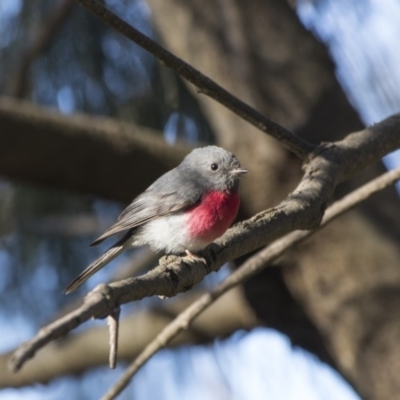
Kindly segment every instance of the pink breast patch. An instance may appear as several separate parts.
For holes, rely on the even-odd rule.
[[[240,203],[240,199],[238,193],[210,192],[202,198],[201,202],[188,211],[188,231],[190,236],[195,239],[200,239],[206,242],[210,243],[223,234],[230,226],[236,217]]]

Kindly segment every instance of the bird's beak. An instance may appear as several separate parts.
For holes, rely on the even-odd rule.
[[[248,173],[248,170],[241,168],[237,168],[239,169],[235,169],[230,171],[232,175],[239,175],[239,176],[243,174]]]

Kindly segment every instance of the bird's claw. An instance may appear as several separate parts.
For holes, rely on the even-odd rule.
[[[204,263],[207,267],[207,262],[205,258],[197,255],[191,252],[187,249],[186,248],[185,252],[188,257],[194,261],[200,261]]]

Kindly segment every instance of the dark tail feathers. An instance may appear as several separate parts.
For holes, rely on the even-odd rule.
[[[74,280],[65,288],[64,293],[67,294],[71,293],[84,283],[86,280],[107,264],[121,253],[128,247],[127,242],[130,237],[131,236],[125,235],[121,240],[114,245],[101,256],[92,263]]]

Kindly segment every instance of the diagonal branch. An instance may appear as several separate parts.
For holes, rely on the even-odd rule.
[[[208,293],[204,294],[181,313],[162,330],[153,341],[149,343],[127,369],[119,380],[105,395],[101,400],[113,400],[127,386],[132,378],[145,363],[157,352],[164,347],[183,330],[188,328],[194,319],[230,289],[240,284],[270,265],[286,251],[313,235],[341,215],[355,207],[376,193],[393,184],[400,179],[400,167],[375,179],[349,194],[329,207],[320,226],[312,231],[295,231],[285,236],[259,252],[248,260],[221,283]]]
[[[188,64],[165,49],[160,45],[139,31],[95,0],[78,0],[80,3],[107,24],[112,27],[159,59],[164,65],[172,69],[185,79],[191,83],[202,93],[214,99],[257,128],[278,140],[283,145],[303,160],[306,160],[309,154],[315,149],[315,145],[309,143],[280,125],[269,119],[250,106],[231,94],[209,78]]]
[[[64,335],[91,318],[103,318],[119,305],[154,295],[169,297],[185,291],[203,279],[207,274],[220,268],[224,263],[262,247],[294,230],[303,229],[314,229],[319,226],[327,204],[337,184],[349,178],[386,154],[400,147],[400,113],[364,130],[351,134],[341,141],[330,144],[322,144],[305,167],[305,174],[295,191],[277,207],[260,213],[230,229],[222,238],[205,250],[204,255],[207,261],[207,267],[201,262],[194,262],[186,257],[168,256],[160,259],[160,265],[143,276],[127,279],[107,285],[100,285],[86,296],[84,304],[76,310],[40,330],[38,335],[18,349],[10,361],[10,368],[16,371],[39,349],[51,341]]]

